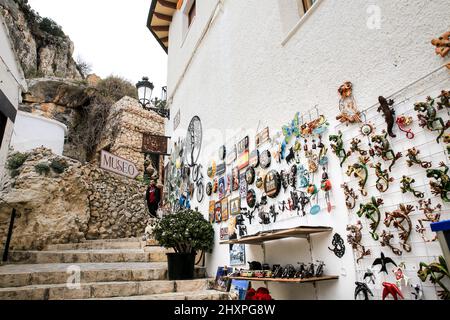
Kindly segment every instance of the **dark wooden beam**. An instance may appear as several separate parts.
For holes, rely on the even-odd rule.
[[[164,31],[169,31],[169,27],[171,26],[153,26],[151,27],[153,31],[157,32]]]
[[[161,38],[159,39],[163,42],[167,42],[168,41],[168,37],[163,37],[165,38]]]
[[[166,0],[157,0],[159,4],[165,7],[172,9],[176,9],[176,3],[171,2]]]
[[[172,16],[167,15],[155,12],[154,15],[159,19],[164,20],[170,22],[172,21]]]

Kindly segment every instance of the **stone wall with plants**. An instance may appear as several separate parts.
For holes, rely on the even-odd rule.
[[[75,160],[55,155],[49,149],[39,148],[27,153],[13,153],[9,155],[7,163],[8,175],[3,181],[0,193],[0,243],[4,243],[7,234],[12,208],[16,208],[18,216],[15,222],[11,245],[11,249],[43,249],[47,244],[80,242],[90,239],[110,239],[142,236],[149,220],[145,200],[145,185],[138,181],[126,178],[101,170],[93,164],[84,165]]]

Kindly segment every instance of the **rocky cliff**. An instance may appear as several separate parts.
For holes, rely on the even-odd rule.
[[[73,79],[83,79],[81,69],[73,59],[74,45],[70,39],[54,21],[50,19],[40,17],[38,13],[31,9],[26,0],[0,0],[0,13],[3,17],[8,28],[15,49],[25,74],[25,78],[46,77],[59,77]]]

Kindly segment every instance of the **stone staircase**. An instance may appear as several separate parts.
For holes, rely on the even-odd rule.
[[[206,277],[206,268],[196,267],[194,280],[174,281],[167,280],[167,273],[166,250],[153,243],[143,242],[138,239],[121,239],[117,240],[96,240],[73,244],[63,244],[49,245],[42,251],[10,251],[8,264],[0,266],[0,300],[52,300],[75,299],[108,299],[131,300],[218,300],[227,299],[227,294],[209,289],[211,280]]]

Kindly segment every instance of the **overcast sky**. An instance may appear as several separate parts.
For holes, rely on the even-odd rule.
[[[121,76],[135,83],[146,74],[155,85],[154,94],[160,95],[160,87],[166,84],[166,71],[167,55],[150,33],[146,26],[151,0],[133,0],[129,1],[107,0],[29,0],[29,5],[43,16],[49,17],[62,26],[63,30],[75,44],[74,59],[80,56],[86,61],[92,64],[93,72],[103,78],[112,74]]]

